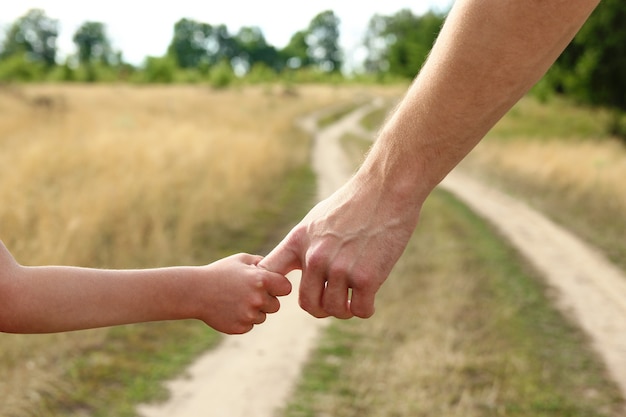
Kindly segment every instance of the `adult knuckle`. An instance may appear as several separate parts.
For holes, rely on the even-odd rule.
[[[352,309],[352,314],[357,317],[365,319],[372,317],[374,313],[374,309],[372,308],[368,308],[356,306],[355,305]]]
[[[351,318],[353,314],[342,305],[338,305],[332,302],[324,302],[324,308],[325,312],[330,315],[339,319],[347,319]]]
[[[301,222],[301,223],[297,224],[291,231],[288,236],[288,239],[290,243],[296,243],[294,244],[300,243],[302,239],[306,236],[308,236],[308,231],[307,226],[306,224]]]
[[[371,272],[363,270],[358,271],[354,271],[350,277],[353,288],[356,288],[365,291],[371,291],[376,287],[376,283],[380,278]]]
[[[308,298],[304,297],[300,297],[299,300],[299,304],[301,308],[308,312],[311,312],[313,309],[313,304]]]
[[[350,276],[352,272],[349,264],[344,262],[336,261],[330,265],[328,271],[329,278],[337,277],[341,278]]]
[[[323,248],[315,248],[310,251],[307,255],[307,266],[309,269],[318,270],[323,269],[327,263],[328,255]]]
[[[314,303],[307,299],[301,297],[299,300],[299,304],[302,309],[307,312],[313,316],[317,318],[323,318],[328,316],[328,314],[318,306]]]

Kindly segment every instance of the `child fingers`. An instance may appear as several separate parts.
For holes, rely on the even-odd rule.
[[[253,318],[252,323],[257,325],[265,322],[267,318],[267,314],[261,311],[259,311],[256,315],[254,319]]]
[[[263,279],[263,284],[266,291],[271,295],[275,297],[280,296],[285,296],[291,293],[292,287],[291,283],[285,276],[275,273],[268,272]]]
[[[276,313],[280,308],[280,304],[279,300],[275,297],[269,295],[260,310],[265,313],[269,314]]]

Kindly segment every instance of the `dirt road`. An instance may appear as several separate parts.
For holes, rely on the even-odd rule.
[[[329,321],[316,319],[301,310],[297,303],[297,294],[300,275],[294,272],[289,276],[294,288],[291,296],[282,298],[280,312],[269,316],[267,322],[244,335],[227,336],[217,349],[211,351],[198,359],[187,371],[184,377],[167,383],[171,393],[171,399],[164,404],[139,406],[138,413],[145,417],[272,417],[276,409],[283,406],[291,388],[298,378],[300,369],[315,343],[318,332]],[[314,132],[317,118],[324,114],[314,114],[301,121],[301,127],[315,135],[313,154],[313,166],[318,175],[318,199],[324,198],[345,182],[353,169],[339,146],[339,137],[352,126],[369,110],[363,107],[342,120],[318,132]]]
[[[479,214],[490,220],[545,277],[548,284],[554,288],[558,305],[580,323],[591,339],[595,348],[626,397],[626,276],[604,259],[602,255],[524,204],[485,186],[458,172],[452,172],[441,185],[455,194]],[[171,399],[162,405],[142,405],[138,411],[145,417],[225,417],[272,417],[277,409],[283,405],[298,377],[301,366],[314,345],[319,331],[329,320],[316,320],[300,310],[297,304],[298,274],[291,274],[295,293],[283,299],[281,311],[269,317],[267,322],[245,335],[227,337],[219,347],[200,358],[190,368],[184,378],[170,382]],[[325,129],[315,132],[315,120],[320,115],[313,115],[302,121],[304,128],[315,133],[313,164],[318,175],[320,199],[328,195],[347,180],[353,168],[341,150],[338,140],[346,131],[362,132],[357,121],[371,109],[366,105]]]
[[[626,398],[626,276],[614,266],[598,251],[586,245],[583,241],[526,205],[455,170],[440,185],[453,193],[477,213],[491,222],[541,274],[554,292],[557,305],[565,314],[573,318],[587,334],[597,352],[605,362],[610,374],[617,383]]]

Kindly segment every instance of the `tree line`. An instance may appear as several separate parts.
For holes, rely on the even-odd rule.
[[[261,29],[257,27],[244,27],[232,34],[225,24],[212,24],[184,18],[175,23],[171,40],[163,56],[146,58],[142,66],[134,66],[124,62],[122,53],[113,49],[104,23],[89,21],[83,23],[72,36],[77,51],[61,61],[56,41],[59,35],[59,22],[40,9],[31,9],[10,25],[0,46],[0,81],[75,81],[88,82],[121,80],[140,82],[196,82],[209,81],[216,85],[227,85],[235,80],[266,81],[285,79],[311,81],[343,80],[349,74],[343,73],[344,54],[339,45],[341,22],[332,10],[321,12],[311,20],[308,26],[293,34],[285,48],[277,48],[267,42]],[[619,0],[603,0],[536,89],[545,93],[565,94],[583,103],[610,107],[622,112],[626,109],[626,24],[626,2]],[[375,15],[371,17],[362,41],[367,55],[358,74],[375,81],[413,78],[423,64],[445,18],[445,12],[430,11],[419,16],[406,8],[392,15]]]
[[[312,19],[307,27],[293,34],[285,48],[277,48],[267,42],[261,29],[257,27],[244,27],[232,34],[225,24],[212,24],[184,18],[175,23],[171,40],[163,56],[147,57],[141,66],[134,66],[124,61],[122,52],[114,50],[104,22],[86,21],[72,34],[76,52],[62,59],[58,51],[59,22],[41,9],[31,9],[10,25],[0,46],[0,81],[16,81],[23,82],[47,80],[92,82],[121,80],[160,82],[200,81],[212,78],[228,80],[234,78],[270,79],[280,76],[302,74],[322,80],[344,77],[344,53],[340,47],[340,20],[332,10],[321,12]],[[444,14],[432,12],[419,16],[408,10],[402,10],[393,16],[372,16],[363,45],[368,50],[362,73],[402,77],[411,76],[424,60],[444,18]]]

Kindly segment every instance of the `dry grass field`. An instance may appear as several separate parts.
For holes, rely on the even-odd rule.
[[[4,96],[0,102],[0,175],[2,182],[0,193],[4,202],[0,211],[0,232],[5,243],[19,260],[30,264],[65,263],[95,266],[120,267],[197,262],[199,246],[207,259],[211,249],[219,246],[219,228],[239,229],[247,211],[255,211],[287,169],[301,162],[304,155],[295,155],[285,135],[292,127],[292,120],[309,105],[304,99],[286,98],[256,90],[233,92],[214,92],[205,88],[184,88],[78,87],[23,89],[27,97],[48,97],[52,105],[45,107]],[[206,243],[204,248],[197,245],[198,239]],[[328,90],[327,103],[334,94]]]
[[[308,162],[309,139],[294,127],[294,120],[300,115],[321,107],[351,103],[364,97],[358,89],[327,87],[299,87],[286,93],[282,86],[216,91],[204,86],[137,87],[121,85],[0,86],[0,238],[20,263],[29,265],[64,264],[110,268],[133,268],[188,264],[203,264],[237,251],[256,251],[266,246],[275,226],[291,220],[281,217],[286,203],[296,198],[308,204],[314,193],[296,195],[303,173]],[[0,334],[0,415],[7,417],[55,415],[132,415],[132,403],[154,394],[155,380],[177,370],[186,359],[211,345],[217,337],[200,325],[163,323],[49,335],[27,336]]]
[[[281,86],[216,91],[200,86],[0,86],[0,238],[22,264],[72,264],[95,267],[130,268],[179,264],[201,264],[233,252],[263,250],[289,218],[294,201],[310,202],[312,177],[306,171],[310,139],[294,128],[293,122],[299,115],[327,106],[336,106],[339,113],[371,95],[398,96],[404,89],[300,86],[286,94]],[[447,195],[437,192],[425,207],[420,229],[377,300],[377,314],[370,320],[339,321],[329,328],[284,416],[304,416],[619,416],[624,404],[580,332],[552,309],[541,279],[481,221]],[[217,334],[196,323],[158,323],[49,335],[27,336],[0,334],[0,416],[133,416],[134,404],[163,394],[157,382],[179,371],[190,358],[217,342]],[[547,212],[598,245],[625,268],[626,192],[619,179],[626,178],[626,147],[606,137],[602,128],[605,115],[576,109],[559,102],[546,105],[524,99],[464,163],[464,168],[490,179]],[[363,142],[353,137],[349,142],[356,160]],[[386,115],[384,110],[367,122],[372,131]]]

